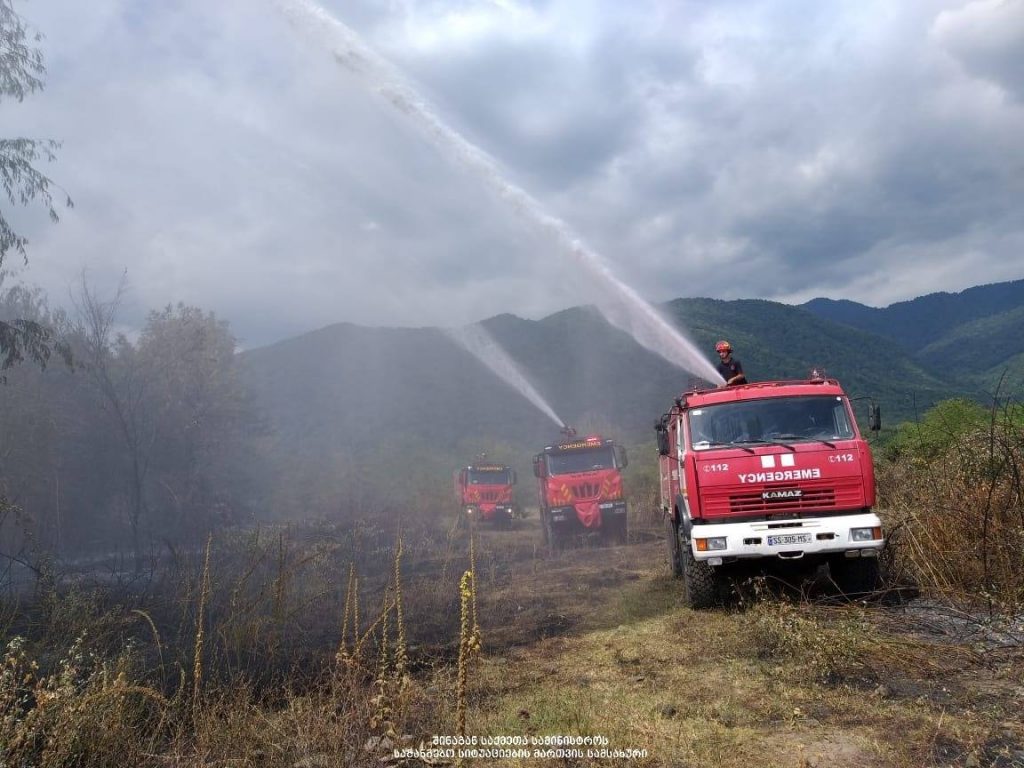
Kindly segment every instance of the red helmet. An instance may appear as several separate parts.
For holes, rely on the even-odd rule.
[[[731,344],[725,340],[721,340],[715,345],[716,352],[728,351],[732,350]]]

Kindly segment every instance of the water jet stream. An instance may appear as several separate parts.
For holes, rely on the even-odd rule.
[[[717,370],[682,333],[673,327],[633,289],[615,277],[607,263],[578,237],[565,222],[548,213],[537,200],[524,190],[504,179],[495,160],[442,121],[405,81],[398,71],[363,42],[359,35],[312,0],[276,0],[276,4],[290,21],[305,28],[331,49],[339,63],[366,83],[398,110],[417,122],[436,146],[484,179],[520,215],[553,237],[561,250],[582,266],[593,280],[600,294],[596,305],[609,322],[630,334],[638,343],[682,369],[711,382],[724,381]]]
[[[530,383],[515,362],[482,325],[478,323],[460,328],[445,329],[445,332],[455,341],[485,364],[489,369],[519,392],[560,427],[565,427],[565,423]]]

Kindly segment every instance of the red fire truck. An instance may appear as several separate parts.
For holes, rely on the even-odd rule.
[[[833,581],[847,594],[863,594],[877,587],[879,578],[878,555],[885,542],[879,517],[871,511],[876,499],[871,450],[859,432],[849,400],[837,381],[814,374],[810,380],[769,382],[687,392],[676,398],[672,408],[656,424],[660,458],[660,482],[669,560],[673,574],[683,578],[687,603],[694,608],[709,607],[722,598],[727,575],[745,565],[786,563],[793,568],[828,563]],[[869,413],[869,429],[880,429],[880,410],[872,403]]]
[[[460,507],[460,514],[464,514],[467,521],[472,522],[480,520],[489,521],[500,527],[509,527],[515,513],[513,494],[513,486],[516,482],[516,472],[505,465],[478,463],[458,470],[454,475],[456,499]]]
[[[598,435],[577,439],[573,430],[566,428],[566,439],[555,445],[545,447],[534,459],[534,473],[538,480],[541,524],[545,543],[553,550],[559,550],[578,534],[597,533],[605,543],[625,543],[627,536],[627,506],[624,498],[621,471],[627,464],[627,455],[624,447]]]

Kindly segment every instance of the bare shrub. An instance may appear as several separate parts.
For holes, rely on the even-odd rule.
[[[128,651],[111,660],[104,660],[85,650],[81,641],[76,641],[58,660],[50,673],[41,672],[37,662],[29,658],[21,639],[16,638],[8,644],[0,665],[0,765],[29,765],[42,767],[77,765],[114,766],[142,763],[145,750],[162,731],[168,704],[160,693],[135,681],[134,655]]]
[[[990,612],[1016,612],[1024,605],[1024,461],[1024,413],[1020,406],[993,407],[981,423],[976,414],[971,419],[943,420],[941,410],[921,432],[921,439],[915,443],[911,426],[889,460],[881,462],[878,471],[879,498],[890,534],[890,565],[897,576],[907,576],[928,592],[986,607]]]

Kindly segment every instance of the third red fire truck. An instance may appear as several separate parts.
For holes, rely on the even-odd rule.
[[[513,496],[513,486],[516,481],[516,472],[508,466],[491,463],[479,462],[456,471],[454,479],[456,499],[460,507],[460,512],[468,522],[487,521],[499,527],[509,527],[516,512]]]

